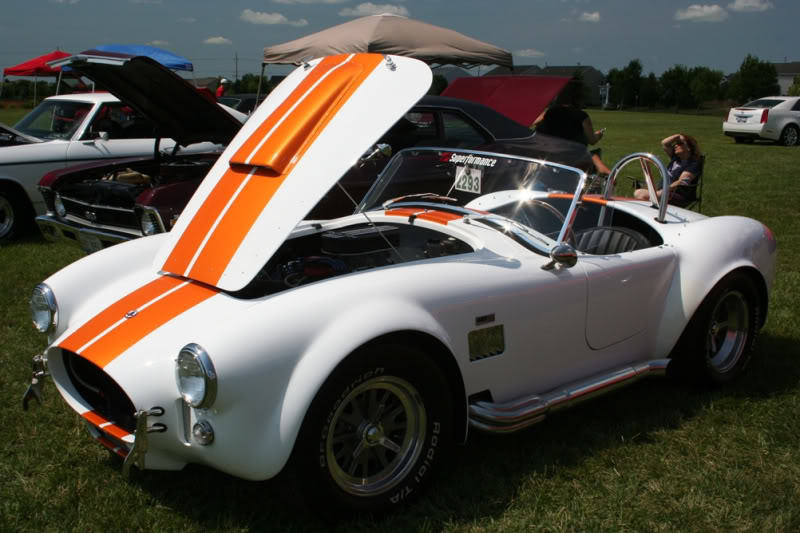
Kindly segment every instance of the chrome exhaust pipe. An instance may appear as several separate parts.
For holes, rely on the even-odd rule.
[[[511,433],[543,421],[550,412],[574,405],[579,402],[611,391],[623,386],[629,385],[643,377],[654,375],[665,375],[671,359],[656,359],[617,369],[608,373],[596,376],[541,395],[532,395],[501,403],[479,401],[469,405],[469,423],[472,428],[493,433]]]

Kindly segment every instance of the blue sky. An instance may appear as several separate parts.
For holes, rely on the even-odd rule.
[[[748,52],[770,62],[800,61],[800,49],[797,29],[800,18],[800,0],[721,0],[716,3],[693,0],[656,1],[652,0],[405,0],[361,2],[353,0],[2,0],[3,15],[0,19],[0,68],[8,67],[57,48],[74,54],[107,43],[148,44],[169,50],[192,60],[197,76],[235,76],[238,56],[238,74],[259,72],[263,47],[289,41],[360,16],[389,12],[446,27],[511,51],[517,65],[592,65],[605,73],[612,67],[624,67],[632,58],[641,60],[645,73],[654,72],[658,75],[674,65],[705,66],[728,73],[736,71]],[[270,67],[268,73],[286,73],[286,67]]]

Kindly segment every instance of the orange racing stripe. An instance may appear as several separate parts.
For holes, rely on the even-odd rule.
[[[62,348],[79,354],[102,369],[118,356],[143,338],[182,313],[219,292],[218,290],[202,285],[165,276],[154,281],[129,294],[110,306],[90,320],[58,346]],[[136,310],[137,314],[129,319],[124,319],[126,312]],[[169,283],[161,281],[169,278]]]
[[[300,103],[290,111],[282,104],[265,122],[273,125],[269,128],[259,128],[230,161],[236,168],[240,162],[252,159],[257,166],[242,182],[244,186],[233,199],[229,209],[223,213],[224,205],[217,201],[214,206],[196,214],[176,244],[162,268],[212,285],[216,285],[234,255],[257,219],[296,164],[355,91],[383,60],[381,54],[355,55],[348,63],[320,81],[308,94],[309,87],[302,84],[295,89],[289,99]],[[325,58],[317,67],[323,74],[344,62],[341,57]],[[215,192],[211,195],[230,200],[233,195],[229,192]],[[269,133],[279,120],[283,119],[274,132]],[[280,173],[261,164],[279,169]],[[263,144],[265,134],[270,136]]]
[[[390,216],[411,217],[445,225],[451,221],[461,219],[465,215],[438,211],[433,211],[416,208],[399,208],[387,211],[386,210],[385,215]]]

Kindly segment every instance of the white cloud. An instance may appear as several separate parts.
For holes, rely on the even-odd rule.
[[[721,22],[727,19],[729,14],[725,9],[716,4],[710,5],[702,5],[694,4],[683,10],[678,10],[675,14],[674,18],[679,21],[684,20],[695,22]]]
[[[303,4],[337,4],[349,2],[351,0],[272,0],[273,3],[284,4],[288,5]]]
[[[240,19],[248,23],[264,25],[272,25],[281,24],[299,27],[305,26],[309,23],[306,19],[299,19],[295,21],[291,21],[283,15],[279,13],[269,13],[254,11],[250,9],[244,9],[240,15]]]
[[[160,47],[168,46],[169,42],[168,41],[160,40],[154,40],[152,41],[145,44],[147,44],[151,46]]]
[[[204,44],[223,45],[232,44],[232,41],[224,37],[220,36],[212,37],[203,40]]]
[[[394,15],[409,16],[408,10],[403,6],[398,6],[390,4],[379,4],[377,5],[370,2],[360,4],[354,8],[345,8],[339,11],[338,15],[345,17],[359,17],[371,15],[376,15],[385,13]]]
[[[728,4],[727,7],[733,11],[740,12],[762,12],[774,8],[774,4],[769,0],[735,0],[732,4]]]
[[[535,49],[523,49],[521,50],[517,50],[513,52],[513,56],[524,57],[541,57],[545,56],[545,53]]]
[[[594,23],[599,22],[601,18],[599,12],[582,12],[577,19],[583,22],[590,22]]]

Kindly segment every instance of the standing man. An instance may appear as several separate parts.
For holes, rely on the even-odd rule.
[[[216,91],[216,97],[219,98],[223,96],[227,93],[230,83],[230,81],[223,77],[220,81]]]

